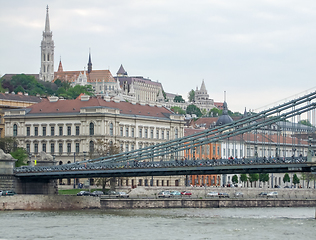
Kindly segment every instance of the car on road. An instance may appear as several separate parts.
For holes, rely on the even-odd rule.
[[[112,196],[117,196],[118,194],[116,191],[110,190],[106,192],[105,191],[105,195]]]
[[[1,196],[3,191],[1,189],[0,192],[0,196]]]
[[[187,191],[183,191],[182,190],[181,195],[186,195],[191,196],[192,194],[192,193]]]
[[[166,197],[170,198],[171,196],[170,191],[162,191],[158,193],[158,198],[166,198]]]
[[[104,194],[102,191],[95,191],[89,194],[92,196],[98,197]]]
[[[262,197],[267,196],[267,192],[262,192],[258,194],[261,198]]]
[[[241,192],[237,192],[233,195],[236,197],[243,197],[243,193]]]
[[[278,192],[269,192],[268,194],[267,192],[267,197],[276,197],[277,199],[278,195]]]
[[[219,194],[218,192],[219,198],[229,198],[229,194],[225,192],[220,192]]]
[[[11,190],[10,190],[6,191],[2,191],[1,197],[2,196],[12,196],[17,194],[13,191]]]
[[[218,197],[218,192],[211,192],[207,193],[207,196],[212,197]]]
[[[118,192],[116,197],[119,198],[119,197],[122,198],[129,198],[129,194],[128,194],[125,192]]]
[[[87,191],[81,191],[77,193],[77,196],[90,196],[91,193]]]
[[[171,190],[170,195],[174,197],[177,196],[181,196],[181,192],[177,191],[172,191]]]

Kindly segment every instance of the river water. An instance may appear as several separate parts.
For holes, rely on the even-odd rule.
[[[116,210],[93,210],[71,211],[8,211],[0,212],[0,239],[28,239],[32,240],[41,239],[130,239],[136,240],[185,239],[226,239],[284,239],[288,240],[293,239],[297,240],[304,239],[316,239],[316,231],[315,208],[233,208],[207,209],[138,209]]]

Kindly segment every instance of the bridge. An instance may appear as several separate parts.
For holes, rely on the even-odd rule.
[[[258,113],[254,113],[239,120],[234,122],[199,132],[192,135],[143,148],[110,156],[104,156],[79,162],[55,166],[26,166],[14,169],[14,175],[23,182],[29,182],[39,181],[48,182],[53,179],[74,178],[115,177],[150,176],[185,175],[255,173],[263,173],[316,172],[316,160],[313,140],[309,139],[309,147],[308,156],[299,155],[295,147],[297,143],[293,142],[293,152],[291,157],[282,156],[281,138],[285,136],[279,131],[275,133],[278,140],[277,147],[274,157],[258,156],[258,152],[252,155],[248,153],[244,158],[238,159],[198,159],[196,156],[197,148],[210,144],[215,144],[230,140],[237,136],[242,139],[247,138],[247,133],[251,133],[255,135],[261,134],[263,139],[268,139],[272,132],[271,125],[280,122],[291,120],[292,124],[304,114],[309,114],[315,110],[316,102],[315,103],[316,91],[305,95]],[[271,154],[271,141],[261,142],[263,148],[267,149]]]

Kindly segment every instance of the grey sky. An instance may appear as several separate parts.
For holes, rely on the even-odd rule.
[[[316,1],[266,0],[210,0],[206,1],[164,0],[117,0],[97,1],[65,0],[43,1],[38,0],[10,1],[1,0],[0,27],[1,31],[0,46],[0,75],[7,73],[38,73],[40,66],[40,45],[45,22],[46,5],[49,5],[50,24],[55,44],[55,72],[61,55],[64,70],[80,70],[87,66],[89,47],[91,49],[93,69],[108,69],[115,75],[121,63],[129,75],[140,75],[162,83],[165,91],[180,94],[186,98],[189,91],[200,86],[203,78],[210,97],[217,101],[223,101],[223,91],[227,92],[228,109],[243,112],[244,108],[257,109],[266,105],[315,87],[316,67],[315,69],[316,55],[315,43],[316,35]]]

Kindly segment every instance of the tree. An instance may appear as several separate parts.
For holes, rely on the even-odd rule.
[[[253,174],[248,174],[248,178],[251,183],[252,186],[252,183],[258,181],[259,179],[259,174],[255,173],[251,173]]]
[[[103,139],[98,139],[94,145],[94,150],[90,155],[91,159],[94,155],[101,156],[107,156],[114,155],[120,153],[120,147],[117,145],[107,141]],[[115,177],[112,177],[108,178],[97,178],[96,181],[96,185],[98,186],[102,186],[102,191],[105,192],[105,187],[108,182],[110,182],[110,184],[111,190],[115,190],[116,179]]]
[[[179,95],[174,97],[174,102],[184,103],[186,101],[181,97],[183,96]]]
[[[189,103],[190,102],[194,102],[195,98],[195,91],[192,89],[188,94]]]
[[[232,178],[232,182],[235,184],[239,183],[238,182],[238,176],[236,175],[235,174]]]
[[[181,114],[186,114],[185,110],[182,109],[182,108],[175,106],[173,107],[171,107],[171,109],[174,113]]]
[[[307,126],[312,127],[313,127],[309,120],[305,119],[307,120],[302,120],[297,123]]]
[[[212,108],[209,112],[208,115],[212,117],[216,117],[219,116],[220,110],[216,108]]]
[[[186,110],[186,113],[189,114],[194,114],[198,117],[201,117],[202,115],[202,114],[199,108],[193,104],[192,104],[188,106]]]
[[[6,137],[4,138],[0,138],[0,149],[2,149],[5,153],[9,153],[15,150],[18,144],[15,138],[10,137]]]
[[[284,183],[289,182],[290,182],[290,178],[288,173],[285,173],[284,178],[283,176],[283,181]]]
[[[15,167],[19,167],[25,165],[27,165],[27,161],[28,155],[27,151],[23,148],[18,148],[16,149],[10,153],[13,158],[17,159],[17,161],[15,163]]]
[[[300,180],[296,174],[294,174],[293,177],[293,183],[296,187],[296,184],[299,184],[300,182]]]
[[[245,174],[241,174],[240,176],[240,180],[245,183],[246,182],[248,181],[248,176]]]
[[[301,180],[306,181],[307,181],[307,188],[309,188],[309,185],[311,180],[315,180],[316,179],[315,175],[309,172],[303,172],[301,175]]]
[[[269,180],[269,174],[267,173],[260,173],[259,176],[259,181],[265,183],[263,182],[268,182]]]

